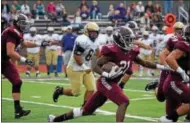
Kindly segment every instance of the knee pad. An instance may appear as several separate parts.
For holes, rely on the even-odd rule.
[[[82,114],[83,110],[80,108],[74,108],[73,110],[74,118],[82,116]]]
[[[17,84],[12,86],[12,93],[20,93],[20,90],[22,85],[22,81]]]

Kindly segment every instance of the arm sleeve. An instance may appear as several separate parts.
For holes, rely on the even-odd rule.
[[[76,55],[80,55],[84,53],[85,49],[85,45],[86,45],[84,41],[78,39],[77,38],[75,42],[74,53]]]

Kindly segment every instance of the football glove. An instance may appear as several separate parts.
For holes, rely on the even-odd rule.
[[[123,71],[121,70],[122,69],[117,66],[113,66],[110,72],[108,73],[109,72],[104,72],[103,71],[102,76],[107,78],[110,79],[114,79],[121,75],[122,75]]]
[[[183,82],[190,82],[190,78],[189,77],[181,67],[178,67],[176,71],[177,72],[180,74],[183,79]]]
[[[34,62],[32,60],[26,59],[25,64],[31,66],[35,65],[34,64]]]

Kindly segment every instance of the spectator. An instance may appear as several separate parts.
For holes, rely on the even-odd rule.
[[[36,4],[34,4],[34,9],[36,14],[36,18],[38,21],[39,17],[40,16],[44,16],[45,19],[47,19],[46,15],[45,14],[45,7],[43,3],[42,4],[41,0],[38,0]]]
[[[162,18],[159,13],[156,13],[152,15],[152,23],[158,27],[159,28],[161,28],[162,24]]]
[[[30,8],[27,3],[27,1],[24,1],[23,5],[21,7],[21,13],[26,14],[24,15],[30,16],[31,12],[30,14]]]
[[[6,0],[2,1],[1,7],[2,17],[6,18],[7,21],[9,21],[9,16],[10,8]]]
[[[67,12],[65,8],[63,8],[63,26],[67,26],[70,25],[70,20],[68,18]]]
[[[148,3],[145,7],[145,12],[146,12],[148,8],[150,12],[153,13],[154,13],[154,8],[152,4],[152,1],[148,1]]]
[[[91,19],[100,19],[101,15],[99,5],[98,7],[98,2],[95,0],[94,0],[92,6],[90,8],[90,15]]]
[[[56,17],[56,8],[54,2],[52,1],[51,3],[50,1],[46,7],[46,11],[48,15],[48,16],[51,20],[56,21],[57,20]]]
[[[77,36],[76,35],[72,33],[72,27],[70,26],[67,27],[67,32],[63,37],[61,41],[62,51],[64,52],[63,57],[64,61],[64,65],[65,77],[67,77],[66,68],[70,59],[74,45],[75,40]]]
[[[140,17],[144,16],[145,9],[143,5],[142,1],[139,1],[137,7],[136,5],[137,15]]]
[[[18,0],[14,0],[12,5],[11,8],[15,7],[14,8],[18,11],[19,10],[21,10],[21,6],[22,5],[18,4]]]
[[[16,7],[14,6],[12,6],[10,12],[10,20],[12,20],[16,18],[17,17],[17,13],[21,10],[16,10]]]
[[[130,9],[130,13],[134,16],[136,16],[137,11],[136,10],[136,3],[135,2],[131,4]]]
[[[154,5],[154,12],[157,13],[161,14],[162,10],[161,5],[159,3],[156,3],[155,7]]]
[[[178,0],[177,8],[178,20],[182,22],[185,22],[183,17],[180,15],[179,16],[180,8],[182,8],[184,9],[185,4],[184,6],[184,1],[182,0]]]
[[[84,5],[85,6],[87,7],[88,10],[89,8],[88,4],[87,6],[87,1],[86,0],[82,0],[79,8],[80,8],[81,11]]]
[[[80,11],[80,15],[82,19],[82,20],[86,20],[89,16],[88,8],[85,6],[83,6],[81,12]]]
[[[133,18],[133,16],[131,12],[131,8],[129,6],[126,11],[125,20],[125,22],[131,21]]]
[[[74,23],[77,24],[81,24],[82,20],[81,16],[80,15],[80,9],[76,12],[75,17]]]
[[[107,16],[111,21],[111,19],[114,15],[114,8],[113,4],[110,4],[109,6],[109,10],[107,14]]]
[[[56,4],[56,12],[58,17],[64,16],[63,15],[63,10],[66,8],[61,4],[63,3],[59,2]]]
[[[124,6],[124,3],[120,3],[119,7],[116,9],[119,10],[120,14],[120,16],[124,18],[126,14],[126,10]]]
[[[119,22],[123,22],[124,21],[124,17],[120,15],[120,11],[119,10],[115,10],[115,11],[114,15],[112,19],[113,23],[117,25]]]

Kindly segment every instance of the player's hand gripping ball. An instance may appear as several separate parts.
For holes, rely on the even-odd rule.
[[[107,63],[102,66],[102,70],[109,73],[112,69],[112,67],[117,66],[116,64],[112,62],[109,62]],[[119,67],[115,69],[116,71],[115,72],[119,70]]]

